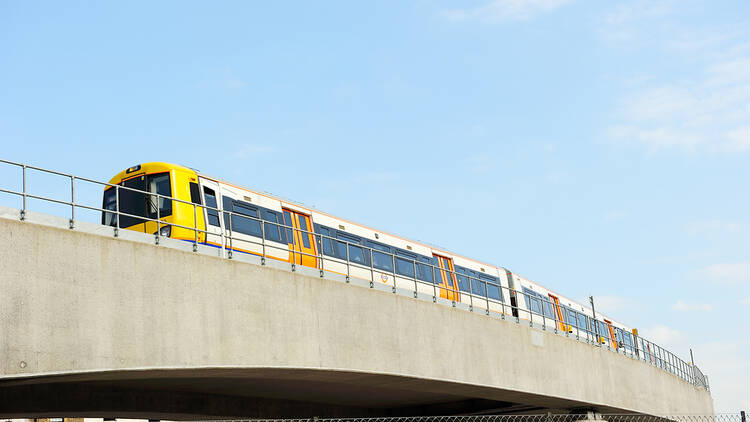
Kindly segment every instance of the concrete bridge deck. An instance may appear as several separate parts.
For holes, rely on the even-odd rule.
[[[632,412],[651,414],[709,414],[714,410],[709,392],[644,362],[548,331],[436,304],[425,298],[344,283],[344,278],[304,268],[292,273],[284,263],[259,264],[218,258],[214,248],[191,252],[192,245],[167,239],[154,246],[152,237],[125,231],[116,239],[109,227],[80,223],[68,230],[68,220],[31,213],[21,222],[15,210],[1,209],[0,220],[0,417],[59,415],[161,416],[166,418],[421,415],[491,412],[546,411],[564,412],[585,408],[607,413]]]

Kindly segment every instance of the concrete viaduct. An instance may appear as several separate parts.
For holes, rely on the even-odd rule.
[[[125,231],[113,238],[112,228],[79,222],[71,230],[67,219],[31,213],[21,222],[17,210],[0,210],[0,417],[96,416],[186,419],[230,417],[257,418],[424,415],[484,413],[533,413],[593,410],[605,413],[682,414],[714,412],[710,393],[647,363],[555,333],[506,320],[452,308],[406,292],[385,291],[331,274],[321,277],[317,269],[299,268],[292,273],[289,264],[220,259],[214,248],[193,252],[190,244],[167,239],[155,246],[153,237]]]

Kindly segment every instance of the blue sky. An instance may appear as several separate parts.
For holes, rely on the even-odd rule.
[[[750,3],[741,1],[620,1],[528,0],[426,1],[293,3],[277,2],[0,2],[0,157],[103,180],[136,163],[159,160],[184,164],[235,183],[269,191],[384,230],[440,245],[463,254],[505,267],[576,299],[595,295],[598,308],[687,359],[692,346],[697,363],[710,377],[717,411],[750,409],[750,339],[750,196]]]

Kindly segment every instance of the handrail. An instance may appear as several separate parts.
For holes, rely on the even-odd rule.
[[[370,287],[375,287],[375,272],[393,277],[392,291],[396,293],[399,279],[413,285],[413,291],[416,298],[419,291],[432,290],[434,303],[444,291],[446,299],[452,298],[451,305],[456,307],[461,297],[468,296],[470,312],[480,307],[488,315],[495,313],[504,319],[513,318],[517,324],[526,319],[530,326],[541,325],[542,329],[547,330],[549,322],[557,333],[562,326],[564,335],[575,334],[576,338],[599,347],[605,344],[607,348],[658,367],[695,385],[709,390],[708,380],[698,367],[681,359],[671,352],[639,336],[633,336],[629,345],[621,340],[609,338],[610,333],[598,333],[598,325],[601,321],[562,304],[558,304],[546,298],[510,288],[497,283],[391,253],[314,232],[311,226],[309,231],[231,211],[183,200],[175,197],[82,177],[6,160],[0,158],[0,163],[20,167],[22,171],[22,192],[0,188],[0,192],[23,197],[19,220],[25,220],[28,209],[28,198],[70,206],[70,230],[75,228],[76,208],[100,212],[115,216],[114,236],[118,236],[121,217],[130,217],[145,221],[156,222],[155,243],[160,243],[162,224],[193,231],[193,252],[198,250],[199,234],[204,236],[215,235],[221,237],[222,255],[232,260],[232,253],[240,248],[234,243],[258,245],[261,249],[260,255],[262,265],[269,256],[273,258],[269,251],[285,251],[292,254],[291,264],[294,271],[298,257],[315,257],[322,278],[325,274],[326,262],[346,265],[346,282],[351,281],[352,269],[370,271]],[[28,181],[27,170],[33,170],[70,179],[70,201],[66,201],[29,193],[27,187]],[[114,210],[83,204],[75,201],[75,181],[91,183],[116,189]],[[122,189],[144,194],[156,201],[156,218],[126,213],[120,210],[120,193]],[[312,238],[318,253],[312,254],[289,248],[288,244],[267,239],[266,225],[274,226],[282,234],[290,230]],[[193,207],[194,226],[188,226],[167,222],[161,217],[159,203],[162,198]],[[197,227],[197,211],[199,207],[205,217],[208,211],[214,211],[229,224],[219,235]],[[261,237],[241,233],[237,236],[232,228],[234,218],[242,218],[257,222],[261,229]],[[345,257],[341,258],[323,253],[323,241],[344,243]],[[373,252],[390,256],[391,270],[385,270],[374,266]],[[396,258],[412,263],[414,277],[397,272]],[[367,258],[365,263],[351,261],[350,246],[360,247]],[[432,282],[420,279],[417,272],[418,265],[428,266],[432,274]],[[500,300],[489,297],[488,286],[494,286],[500,293]],[[585,326],[580,325],[577,317],[568,322],[571,310],[575,315],[584,314]],[[441,271],[450,274],[451,285],[447,286],[442,281]],[[458,287],[460,276],[468,281],[468,291]],[[484,292],[474,292],[474,281],[484,284]],[[521,308],[518,303],[521,299],[530,304],[527,309]],[[539,312],[534,312],[532,303],[539,303]],[[555,308],[560,308],[563,319],[559,319]],[[510,297],[516,297],[516,305],[512,305]],[[552,309],[551,316],[546,314],[545,309]]]

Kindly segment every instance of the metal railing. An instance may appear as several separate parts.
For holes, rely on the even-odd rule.
[[[696,366],[681,359],[671,352],[639,336],[622,335],[614,339],[608,331],[599,329],[601,321],[543,297],[511,288],[484,278],[479,278],[453,270],[323,234],[291,227],[281,223],[191,202],[168,196],[0,159],[0,163],[20,168],[22,191],[0,188],[0,192],[21,197],[22,203],[19,218],[25,220],[30,199],[50,202],[70,207],[69,229],[75,229],[76,209],[104,213],[104,221],[109,221],[115,237],[119,236],[121,218],[125,217],[156,223],[154,242],[160,244],[162,226],[187,230],[191,234],[190,239],[181,239],[192,243],[194,252],[203,244],[215,243],[225,258],[232,259],[234,253],[245,253],[258,256],[264,265],[269,258],[290,263],[293,272],[306,256],[320,272],[320,277],[324,277],[327,271],[344,275],[348,283],[353,277],[368,280],[371,288],[380,282],[390,285],[394,294],[399,289],[412,291],[415,298],[421,293],[431,295],[433,302],[444,301],[454,307],[465,307],[472,312],[479,312],[557,332],[641,360],[673,374],[694,385],[709,389],[707,377]],[[66,178],[70,183],[70,201],[29,193],[27,186],[29,170]],[[115,189],[115,208],[109,209],[76,201],[76,186],[87,182],[103,189]],[[145,215],[125,213],[120,208],[120,194],[124,190],[143,195],[147,205],[155,211],[155,219]],[[171,211],[175,213],[177,203],[192,210],[193,226],[186,226],[163,220],[159,205],[164,201],[171,201]],[[290,247],[295,241],[287,241],[288,232],[295,236],[306,236],[314,245],[315,253],[307,253],[296,247]],[[210,210],[225,223],[218,233],[208,230],[207,215]],[[243,233],[232,228],[239,221],[260,229],[251,234]],[[200,209],[205,229],[198,228],[198,209]],[[279,239],[269,239],[267,230],[275,230]],[[529,304],[521,308],[520,303]]]

